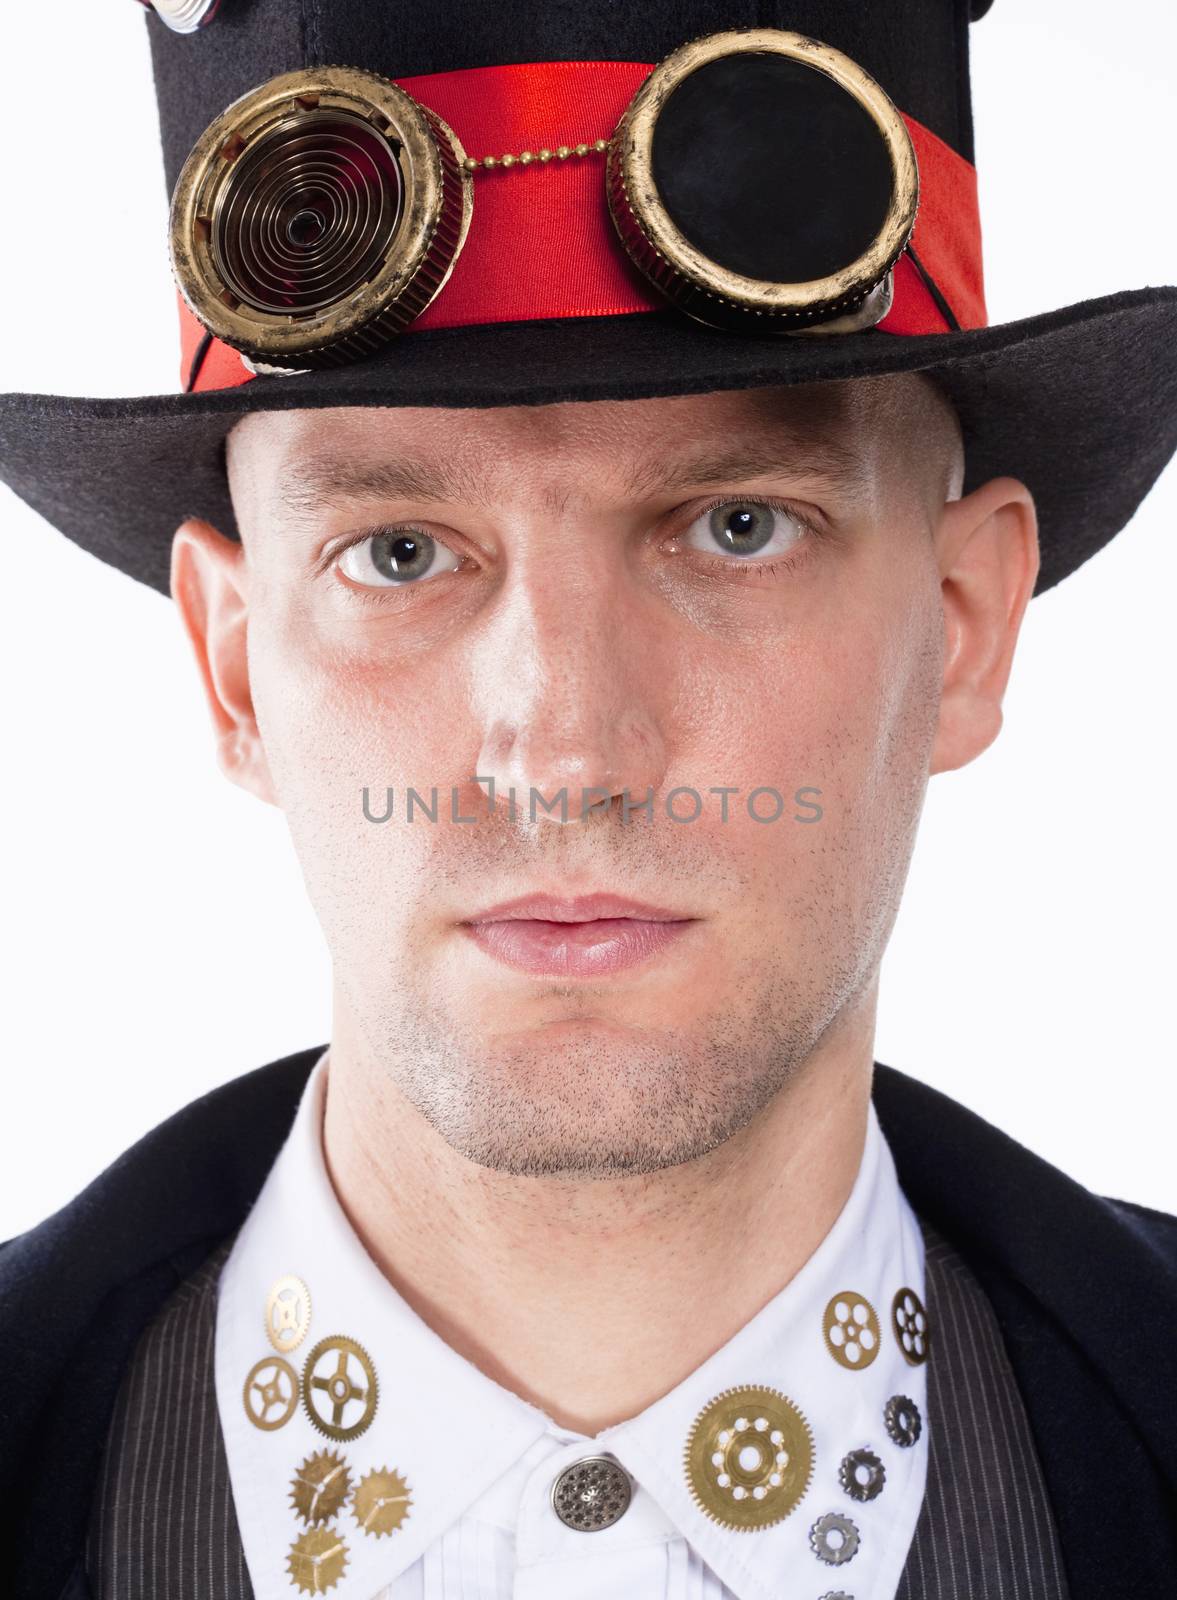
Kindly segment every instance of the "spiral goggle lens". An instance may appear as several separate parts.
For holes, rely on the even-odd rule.
[[[218,225],[211,235],[214,261],[226,284],[239,300],[263,312],[309,314],[342,301],[371,279],[389,253],[403,211],[404,183],[397,155],[387,138],[366,121],[342,111],[310,111],[277,124],[242,153],[228,174],[220,200]]]

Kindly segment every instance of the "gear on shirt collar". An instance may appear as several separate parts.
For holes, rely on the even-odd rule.
[[[321,1524],[330,1520],[346,1500],[351,1488],[350,1471],[345,1461],[334,1451],[325,1449],[308,1455],[296,1470],[292,1483],[291,1498],[296,1516],[307,1524]]]

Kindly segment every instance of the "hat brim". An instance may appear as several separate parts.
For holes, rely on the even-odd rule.
[[[818,338],[738,335],[707,328],[672,311],[492,324],[405,333],[366,361],[305,375],[261,376],[230,390],[117,399],[15,393],[0,396],[0,479],[69,538],[106,562],[167,594],[174,529],[188,516],[202,516],[229,536],[237,533],[224,467],[224,439],[239,418],[256,410],[370,405],[476,407],[655,397],[923,370],[936,378],[958,408],[966,450],[966,492],[995,476],[1012,475],[1029,485],[1038,510],[1041,550],[1038,594],[1071,573],[1125,526],[1177,447],[1177,287],[1153,287],[1118,293],[995,327],[934,335],[898,336],[875,331]]]

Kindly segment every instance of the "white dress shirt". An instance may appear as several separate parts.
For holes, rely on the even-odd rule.
[[[216,1392],[236,1512],[256,1600],[289,1600],[300,1592],[329,1593],[337,1600],[775,1600],[894,1600],[922,1503],[927,1469],[924,1249],[919,1225],[902,1191],[872,1103],[862,1161],[846,1204],[821,1244],[787,1286],[692,1374],[639,1414],[590,1438],[557,1424],[456,1353],[412,1310],[368,1255],[338,1202],[323,1159],[321,1131],[330,1052],[324,1051],[307,1082],[293,1127],[226,1261],[219,1284],[215,1349]],[[812,1471],[803,1496],[780,1521],[751,1529],[729,1526],[707,1514],[693,1492],[684,1453],[694,1420],[715,1396],[747,1385],[776,1389],[804,1415],[812,1441]],[[612,1525],[585,1530],[564,1525],[553,1505],[552,1488],[562,1471],[593,1455],[613,1458],[631,1479],[631,1503]],[[395,1474],[368,1485],[405,1485],[407,1501],[386,1494],[398,1525],[378,1535],[363,1525],[356,1489],[369,1473]],[[844,1457],[867,1449],[883,1464],[882,1487],[869,1501],[853,1497],[842,1482]],[[734,1490],[717,1454],[703,1501],[724,1511]],[[328,1516],[305,1464],[313,1457],[329,1480],[324,1496],[346,1494]],[[819,1555],[811,1531],[829,1512],[850,1520],[854,1531],[818,1537]],[[310,1365],[319,1341],[343,1335],[362,1349],[370,1368],[348,1347],[330,1346]],[[342,1401],[321,1385],[339,1371],[354,1393]],[[312,1411],[332,1428],[364,1431],[341,1440],[315,1428]],[[771,1236],[738,1240],[738,1247],[771,1253]],[[907,1291],[899,1319],[913,1353],[905,1355],[892,1306]],[[849,1348],[857,1317],[867,1321],[862,1343]],[[858,1470],[857,1481],[879,1481],[877,1469]],[[302,1515],[294,1486],[302,1472]]]

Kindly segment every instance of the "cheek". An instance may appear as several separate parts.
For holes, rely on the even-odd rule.
[[[400,656],[367,634],[361,647],[341,644],[315,628],[311,619],[298,614],[263,615],[250,621],[249,647],[251,692],[268,759],[283,803],[302,792],[336,790],[342,785],[439,784],[451,782],[450,768],[462,765],[453,746],[459,714],[452,698],[452,682],[429,651]]]
[[[820,790],[821,820],[780,827],[743,827],[738,842],[750,869],[783,904],[804,905],[818,918],[844,915],[861,933],[896,911],[922,808],[936,728],[942,670],[943,630],[935,574],[910,567],[850,591],[846,584],[828,606],[814,605],[815,620],[803,622],[757,658],[755,676],[736,671],[712,712],[711,752],[731,776],[722,780],[743,787],[774,784],[789,801],[802,786]]]
[[[857,928],[885,936],[897,911],[914,844],[927,785],[939,707],[943,638],[938,599],[910,589],[895,597],[896,605],[864,611],[823,674],[824,716],[812,732],[825,746],[814,753],[814,764],[823,769],[835,869],[842,878],[842,900],[852,909]]]
[[[694,746],[707,751],[708,763],[732,774],[728,782],[779,784],[782,778],[795,777],[798,783],[844,784],[843,800],[851,791],[877,797],[903,766],[926,764],[938,706],[943,628],[936,585],[912,586],[922,575],[908,572],[909,584],[895,583],[886,594],[862,584],[854,596],[846,586],[833,597],[816,596],[808,616],[797,614],[787,627],[735,646],[720,640],[712,653],[696,651],[689,675],[683,674],[679,726],[694,725]]]
[[[825,605],[818,625],[807,628],[796,650],[800,735],[839,785],[838,799],[847,816],[875,812],[896,803],[910,810],[914,790],[921,796],[926,784],[939,703],[944,633],[939,575],[931,535],[917,506],[879,521],[839,572],[839,581],[822,594]]]
[[[430,825],[419,812],[415,826],[379,826],[365,815],[364,789],[371,817],[385,813],[387,788],[396,790],[396,815],[403,818],[405,788],[412,784],[426,801],[436,786],[440,818],[446,816],[451,786],[462,782],[473,760],[457,733],[465,725],[447,682],[439,681],[426,656],[416,662],[391,662],[386,652],[345,650],[321,640],[297,618],[261,617],[250,623],[250,680],[255,712],[268,764],[312,900],[323,922],[343,936],[353,902],[381,906],[390,923],[405,900],[403,892],[424,870],[440,826]]]
[[[813,674],[812,691],[805,714],[805,734],[821,751],[831,774],[845,785],[842,797],[849,810],[871,810],[888,804],[898,792],[909,793],[914,780],[921,789],[926,779],[939,699],[941,627],[914,608],[893,617],[862,616],[844,643],[829,652]]]

